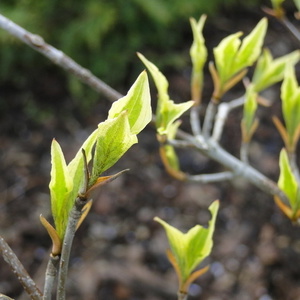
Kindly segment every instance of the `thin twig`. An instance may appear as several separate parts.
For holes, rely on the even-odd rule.
[[[260,189],[268,194],[273,195],[277,195],[283,202],[288,204],[289,202],[287,198],[283,192],[279,189],[276,183],[268,178],[260,172],[249,165],[246,164],[235,157],[222,148],[218,143],[211,139],[207,140],[207,149],[204,149],[193,136],[178,129],[177,135],[181,138],[187,142],[194,144],[196,149],[205,156],[219,163],[231,171],[237,176],[242,177]]]
[[[297,41],[299,44],[300,42],[300,33],[298,29],[298,28],[295,27],[287,18],[283,16],[283,17],[279,19],[282,23],[289,31],[294,37]]]
[[[13,22],[9,19],[0,14],[0,27],[12,35],[25,43],[35,50],[39,52],[51,60],[54,64],[58,65],[70,73],[76,76],[78,79],[86,84],[96,91],[104,95],[108,98],[113,101],[118,99],[123,96],[94,75],[88,70],[84,68],[77,63],[61,51],[46,43],[42,37],[38,35],[32,33],[26,30]]]
[[[225,102],[220,104],[218,107],[218,109],[215,120],[212,137],[216,142],[220,141],[221,136],[222,136],[225,123],[226,120],[230,111],[243,105],[245,100],[244,96],[241,97],[236,99],[229,102]]]
[[[249,143],[247,142],[242,142],[240,150],[240,155],[241,161],[245,163],[245,164],[249,164]]]
[[[17,257],[13,251],[2,237],[0,235],[0,253],[4,259],[7,264],[9,265],[13,272],[15,274],[25,290],[32,300],[42,300],[43,296],[41,292],[38,288],[36,284],[29,275],[22,264]]]
[[[45,276],[44,293],[43,300],[51,300],[53,290],[55,281],[57,274],[58,267],[59,263],[59,256],[54,256],[50,255],[46,271]]]
[[[190,115],[190,122],[192,130],[194,136],[198,136],[201,135],[201,127],[199,115],[199,111],[200,107],[198,106],[194,106],[191,108]]]
[[[217,104],[212,100],[211,100],[208,105],[207,109],[206,110],[204,122],[203,127],[203,133],[204,139],[208,139],[210,137],[211,133],[217,110],[218,104]]]
[[[223,172],[211,174],[190,175],[187,176],[187,181],[193,182],[206,183],[211,183],[224,181],[228,180],[232,180],[235,176],[236,175],[232,172],[228,172]]]
[[[70,212],[67,226],[64,238],[61,256],[60,261],[58,277],[57,296],[57,300],[65,300],[66,290],[66,282],[68,270],[70,254],[78,222],[82,214],[82,210],[87,201],[86,199],[82,200],[81,198],[77,197],[75,204]]]

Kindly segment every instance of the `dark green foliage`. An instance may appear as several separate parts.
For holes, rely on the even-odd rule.
[[[92,71],[96,75],[111,85],[117,88],[129,85],[132,81],[141,65],[135,55],[136,51],[140,51],[146,54],[153,49],[162,54],[161,63],[171,63],[176,68],[183,64],[180,51],[188,43],[184,33],[189,29],[188,18],[193,16],[197,19],[204,13],[212,14],[241,2],[237,0],[191,0],[187,1],[177,0],[153,0],[149,1],[141,0],[114,0],[110,1],[100,0],[88,0],[84,1],[66,0],[37,1],[33,0],[1,0],[0,7],[0,12],[25,28],[44,37],[47,42],[62,50],[76,61]],[[29,74],[43,70],[45,65],[49,64],[46,59],[0,30],[0,81],[13,77],[15,82],[21,85],[27,83],[26,76],[19,73]],[[69,86],[74,95],[80,98],[86,97],[86,89],[76,80],[69,77]],[[168,52],[168,56],[164,55],[164,51]],[[254,0],[250,3],[258,2]]]

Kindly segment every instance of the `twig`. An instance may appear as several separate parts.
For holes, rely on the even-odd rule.
[[[54,64],[58,65],[70,73],[74,75],[81,81],[90,86],[91,88],[104,95],[108,98],[113,101],[122,97],[122,95],[94,75],[88,70],[84,68],[77,63],[61,51],[46,43],[42,37],[38,35],[32,33],[26,30],[13,22],[7,18],[0,14],[0,27],[8,32],[12,35],[25,43],[35,50],[39,52],[51,60]]]
[[[190,115],[190,120],[192,131],[194,136],[198,136],[201,135],[201,127],[199,115],[199,106],[194,106],[191,108]]]
[[[240,151],[240,155],[241,161],[245,163],[245,164],[249,164],[249,143],[247,142],[242,142]]]
[[[187,142],[194,144],[196,149],[205,156],[219,163],[234,173],[235,176],[240,176],[247,180],[263,191],[269,194],[273,195],[277,195],[283,202],[288,204],[289,202],[287,198],[283,192],[278,188],[277,184],[268,178],[260,172],[249,165],[246,164],[235,157],[222,148],[218,143],[211,139],[207,140],[207,149],[203,148],[193,136],[178,129],[177,135],[181,138]]]
[[[203,135],[205,139],[208,139],[210,137],[211,133],[217,110],[218,104],[215,103],[215,101],[211,100],[208,105],[207,109],[206,110],[204,122],[203,127]]]
[[[2,237],[0,235],[0,253],[3,257],[6,263],[9,265],[13,272],[18,278],[24,289],[30,297],[33,300],[42,300],[42,296],[43,296],[41,292],[36,285],[36,284],[29,275],[22,264],[17,257],[13,251]]]
[[[299,44],[300,42],[300,33],[298,29],[285,17],[283,15],[283,17],[279,19],[282,23],[289,31],[294,37],[297,41]]]
[[[245,100],[244,96],[240,97],[227,103],[226,102],[222,103],[218,106],[218,111],[215,120],[215,124],[213,130],[212,138],[217,142],[219,141],[222,135],[224,127],[224,125],[230,111],[243,105]]]
[[[227,180],[232,180],[235,176],[236,175],[232,172],[228,172],[223,172],[211,174],[190,175],[187,176],[187,181],[194,182],[204,183],[208,183],[219,182]]]
[[[59,263],[59,256],[54,256],[50,255],[46,271],[45,276],[44,293],[43,300],[51,300],[52,293],[55,281],[57,275],[57,271]]]
[[[66,288],[66,282],[68,270],[70,254],[78,222],[82,214],[82,210],[87,201],[86,199],[82,199],[77,197],[75,204],[70,212],[67,226],[63,243],[62,251],[60,261],[58,278],[57,295],[57,300],[65,300]]]

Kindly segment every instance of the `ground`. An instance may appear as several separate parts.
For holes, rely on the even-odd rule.
[[[191,286],[191,299],[212,300],[291,300],[300,299],[300,270],[299,265],[300,251],[299,228],[290,223],[275,205],[272,198],[242,179],[216,184],[203,184],[178,182],[167,175],[158,157],[158,145],[155,138],[155,131],[150,125],[139,137],[139,144],[134,146],[107,174],[127,168],[131,169],[96,194],[91,212],[77,233],[71,258],[68,287],[68,299],[145,300],[176,299],[177,278],[164,253],[168,246],[164,231],[161,226],[153,221],[153,216],[158,216],[182,230],[186,230],[197,224],[205,225],[209,219],[208,205],[216,199],[220,199],[220,210],[217,221],[212,254],[205,263],[210,264],[210,270]],[[105,119],[109,104],[103,97],[99,97],[99,103],[83,116],[78,117],[72,100],[60,86],[60,81],[51,67],[40,80],[38,87],[32,88],[43,97],[43,85],[48,96],[47,102],[53,113],[40,117],[36,123],[25,112],[26,102],[20,105],[18,92],[1,85],[1,101],[11,104],[11,109],[1,116],[0,171],[0,231],[39,286],[43,285],[43,274],[49,253],[50,239],[38,220],[41,213],[50,220],[50,205],[48,188],[50,167],[50,146],[52,138],[56,138],[61,145],[68,161],[75,154],[83,141],[99,122]],[[272,100],[271,108],[261,108],[259,114],[261,122],[251,148],[251,163],[266,175],[276,181],[278,177],[278,155],[283,144],[271,120],[272,114],[280,115],[280,105],[277,87],[263,95]],[[297,47],[281,26],[272,20],[265,46],[271,47],[274,56],[287,53]],[[192,173],[214,172],[222,168],[191,151],[180,151],[181,164],[183,169]],[[27,299],[18,281],[2,259],[0,259],[0,292],[19,299]],[[232,153],[238,156],[241,110],[229,116],[222,145]],[[225,32],[235,32],[237,28],[247,31],[259,20],[259,16],[245,16],[246,20],[232,21],[225,19],[215,23]],[[188,99],[188,79],[185,71],[170,74],[171,94]],[[216,33],[220,28],[214,28],[214,38],[208,41],[209,47],[214,47],[219,37]],[[210,85],[205,91],[204,108],[211,90]],[[234,94],[226,95],[228,99],[239,96],[240,90]],[[189,131],[188,122],[183,126]]]

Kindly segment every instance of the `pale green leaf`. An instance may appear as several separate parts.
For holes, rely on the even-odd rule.
[[[245,126],[245,130],[246,130],[248,134],[250,134],[255,117],[255,115],[257,108],[257,94],[254,90],[254,86],[251,84],[246,88],[245,99],[244,107],[243,112],[243,121]]]
[[[285,0],[271,0],[273,8],[276,9],[281,8],[282,4]]]
[[[173,100],[169,100],[162,105],[160,112],[159,112],[161,117],[160,118],[161,122],[157,128],[158,133],[162,135],[163,134],[168,134],[169,130],[169,128],[181,115],[193,106],[194,102],[195,101],[188,101],[183,103],[175,104]]]
[[[229,35],[220,42],[218,46],[213,49],[217,70],[222,84],[224,84],[234,75],[233,70],[234,65],[234,61],[241,43],[241,41],[239,38],[242,34],[242,32],[237,32],[237,33]]]
[[[279,163],[280,169],[280,174],[279,178],[278,183],[279,188],[286,194],[290,203],[291,207],[293,210],[298,207],[297,200],[297,195],[298,185],[295,177],[293,173],[292,172],[289,162],[287,153],[285,149],[282,149],[280,153]]]
[[[133,144],[137,143],[137,139],[136,135],[131,133],[130,126],[126,110],[122,113],[119,116],[113,119],[108,119],[104,122],[100,123],[98,127],[98,133],[94,157],[92,175],[90,184],[93,185],[99,176],[105,171],[115,164]]]
[[[157,111],[158,113],[162,104],[163,103],[169,100],[168,87],[169,86],[168,82],[166,78],[159,70],[154,64],[147,59],[141,53],[137,53],[138,56],[147,68],[151,74],[152,77],[155,83],[155,85],[158,91],[158,98]],[[159,117],[159,115],[157,112],[157,117]]]
[[[86,140],[81,147],[74,158],[73,159],[68,165],[68,170],[73,182],[74,187],[73,188],[72,192],[70,194],[70,201],[75,201],[76,197],[77,197],[80,190],[84,181],[84,165],[82,149],[84,149],[86,155],[87,163],[89,163],[92,157],[92,151],[98,135],[98,130],[96,129]]]
[[[256,67],[253,75],[252,82],[255,86],[255,92],[259,92],[280,81],[284,78],[285,69],[287,65],[295,65],[299,61],[300,57],[300,51],[298,50],[292,52],[288,54],[273,60],[273,58],[269,50],[265,49],[259,59],[258,59]]]
[[[286,69],[284,80],[282,84],[281,89],[282,109],[287,131],[288,133],[290,146],[293,142],[294,136],[300,124],[300,88],[298,85],[296,77],[294,68],[289,65]]]
[[[190,54],[193,65],[193,68],[194,72],[201,72],[206,61],[207,57],[207,50],[205,46],[205,41],[202,33],[206,17],[205,15],[202,15],[198,22],[193,18],[190,19],[191,26],[193,34],[193,41],[192,45],[190,49]]]
[[[108,118],[110,119],[118,117],[123,111],[128,111],[128,118],[132,134],[137,134],[150,122],[152,117],[151,104],[150,94],[148,81],[148,77],[146,71],[143,71],[139,76],[128,92],[127,95],[117,101],[115,101],[109,111]]]
[[[298,11],[300,11],[300,0],[294,0],[294,2],[296,6]]]
[[[174,256],[178,265],[181,275],[183,283],[187,280],[191,273],[210,253],[213,245],[213,241],[212,239],[215,226],[216,218],[219,206],[219,201],[214,201],[209,208],[211,213],[212,217],[207,228],[197,225],[191,229],[187,233],[183,233],[174,227],[157,217],[154,219],[157,221],[163,226],[166,232],[171,249]]]
[[[251,66],[258,58],[261,52],[262,45],[263,43],[267,28],[267,19],[263,18],[248,35],[244,38],[236,56],[232,72],[234,74],[247,67]]]
[[[73,184],[71,176],[69,174],[65,159],[60,146],[56,140],[53,140],[51,147],[51,180],[49,186],[50,190],[51,202],[51,207],[52,213],[54,220],[56,229],[59,236],[62,239],[64,235],[70,209],[72,208],[73,203],[70,203],[69,196],[73,188]]]

